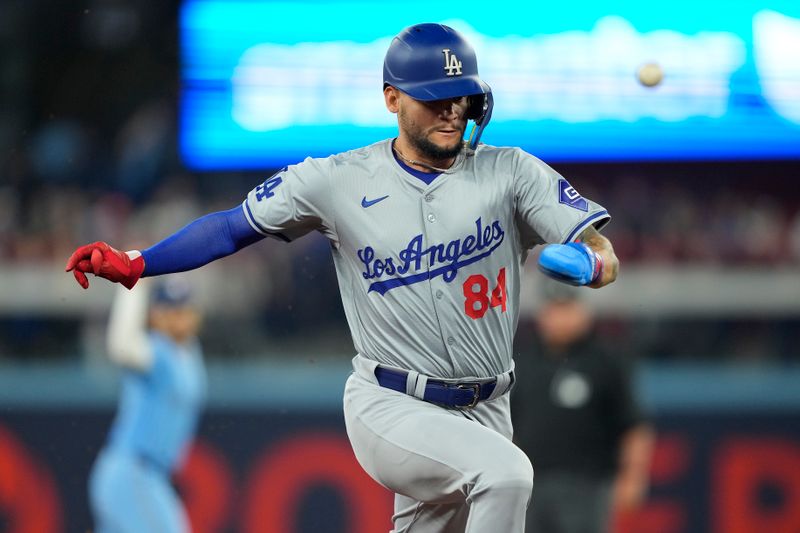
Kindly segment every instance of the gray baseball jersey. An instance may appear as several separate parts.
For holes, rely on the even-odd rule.
[[[519,149],[479,145],[475,151],[463,151],[451,168],[428,185],[404,170],[393,157],[390,139],[372,145],[321,159],[310,158],[282,170],[251,191],[242,205],[249,223],[260,233],[289,241],[317,229],[330,240],[345,313],[358,354],[379,363],[442,378],[487,378],[512,369],[512,342],[518,319],[520,274],[528,250],[537,244],[572,242],[590,223],[599,228],[610,218],[605,208],[579,195],[564,178],[540,160]]]

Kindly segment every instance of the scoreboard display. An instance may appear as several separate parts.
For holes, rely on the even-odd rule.
[[[488,144],[518,146],[549,162],[679,160],[800,159],[800,4],[796,0],[674,1],[668,7],[631,0],[610,3],[577,0],[568,7],[521,0],[495,3],[466,0],[457,4],[410,0],[400,9],[390,3],[365,1],[185,0],[180,13],[181,65],[180,150],[185,166],[195,170],[263,170],[359,147],[396,135],[396,117],[385,109],[382,93],[382,61],[393,35],[418,22],[442,22],[461,32],[475,47],[482,79],[492,87],[495,103],[493,118],[481,139]],[[664,77],[652,88],[642,84],[636,73],[643,64],[657,64]]]

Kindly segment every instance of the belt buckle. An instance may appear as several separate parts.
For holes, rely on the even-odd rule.
[[[463,408],[473,408],[477,405],[480,400],[480,393],[481,385],[478,383],[470,383],[466,384],[458,384],[455,388],[464,390],[471,389],[473,393],[473,400],[469,404],[463,405],[456,405],[456,407]]]

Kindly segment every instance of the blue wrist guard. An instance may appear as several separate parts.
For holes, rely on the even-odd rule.
[[[602,276],[603,264],[602,258],[585,243],[573,242],[564,245],[558,244],[552,244],[544,247],[539,257],[538,266],[541,271],[550,277],[562,282],[577,286],[590,285]]]

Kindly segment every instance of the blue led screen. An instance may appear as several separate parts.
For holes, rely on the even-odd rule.
[[[187,167],[198,170],[236,170],[277,168],[310,156],[326,156],[396,135],[396,117],[385,109],[382,93],[382,60],[392,37],[405,27],[420,22],[443,22],[462,32],[476,48],[481,76],[492,87],[495,100],[494,115],[481,140],[489,144],[519,146],[547,161],[800,159],[800,1],[739,0],[735,2],[675,0],[668,5],[626,0],[609,3],[579,0],[553,5],[534,1],[437,3],[411,0],[406,2],[326,1],[186,0],[180,15],[181,55],[180,153]],[[663,82],[654,88],[643,87],[635,77],[639,65],[656,61],[664,71]]]

